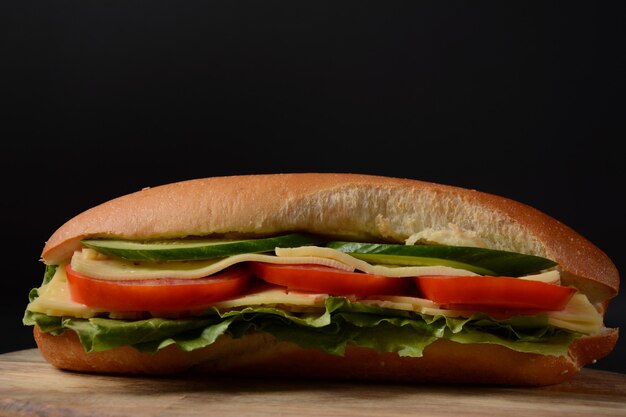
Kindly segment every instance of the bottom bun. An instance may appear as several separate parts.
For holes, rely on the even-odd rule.
[[[380,353],[371,349],[349,346],[343,356],[334,356],[315,349],[304,349],[292,343],[279,341],[267,333],[255,332],[238,339],[223,336],[210,346],[190,352],[183,352],[175,346],[170,346],[155,353],[142,353],[130,347],[123,347],[100,352],[86,353],[75,332],[68,330],[59,336],[41,332],[35,325],[35,339],[44,358],[56,368],[84,372],[126,374],[166,374],[186,371],[190,372],[224,376],[249,376],[341,380],[386,381],[391,382],[485,384],[535,386],[555,384],[571,378],[585,365],[608,354],[613,349],[618,337],[618,329],[608,329],[600,335],[580,338],[571,344],[568,356],[551,356],[517,352],[499,345],[485,344],[461,344],[440,339],[426,347],[423,358],[401,357],[394,353]]]

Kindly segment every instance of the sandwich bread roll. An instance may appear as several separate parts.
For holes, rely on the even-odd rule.
[[[220,177],[191,180],[149,188],[106,202],[80,214],[61,226],[46,243],[41,256],[46,266],[67,264],[75,252],[82,250],[84,239],[116,239],[145,242],[189,238],[253,239],[292,233],[307,233],[329,240],[399,244],[427,244],[485,248],[546,258],[555,262],[562,286],[572,287],[588,301],[600,318],[619,289],[619,275],[614,264],[600,249],[566,225],[525,204],[474,190],[413,180],[366,175],[303,173]],[[136,374],[160,374],[176,372],[198,372],[214,375],[240,375],[385,381],[541,385],[554,384],[573,377],[582,367],[609,354],[618,339],[618,330],[601,326],[593,334],[578,335],[567,345],[566,354],[558,355],[518,351],[496,343],[460,343],[444,338],[428,343],[421,356],[407,356],[348,343],[343,354],[337,355],[278,338],[273,334],[252,328],[243,335],[222,334],[213,344],[185,352],[174,343],[150,354],[126,345],[88,353],[75,331],[43,332],[39,325],[34,326],[35,339],[44,358],[57,368],[85,372]]]

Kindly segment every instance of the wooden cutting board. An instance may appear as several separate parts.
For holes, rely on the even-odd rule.
[[[353,416],[464,416],[531,417],[554,416],[626,416],[626,375],[597,370],[585,369],[572,381],[551,387],[531,388],[475,387],[383,384],[361,384],[330,382],[287,382],[246,379],[222,379],[201,377],[145,378],[89,375],[60,371],[48,365],[41,357],[36,348],[0,355],[0,416],[23,417],[111,417],[116,416],[133,417],[156,416],[190,417],[214,415],[222,417],[233,416],[330,416],[334,417]]]

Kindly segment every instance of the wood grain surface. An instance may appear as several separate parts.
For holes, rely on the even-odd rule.
[[[504,417],[525,416],[626,416],[626,375],[604,371],[585,369],[573,380],[556,386],[533,388],[448,386],[382,384],[364,384],[328,382],[274,381],[254,379],[232,379],[182,376],[163,378],[147,378],[92,375],[60,371],[48,365],[41,357],[36,349],[0,354],[0,416],[22,417],[31,416],[47,417],[170,416],[176,417],[215,416],[331,416],[335,417],[352,416],[493,416]]]

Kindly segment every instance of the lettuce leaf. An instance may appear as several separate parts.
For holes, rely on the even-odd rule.
[[[279,308],[267,306],[257,306],[222,312],[211,308],[200,317],[181,319],[152,318],[141,320],[121,320],[105,318],[82,319],[69,317],[54,317],[39,313],[26,311],[23,322],[27,325],[38,325],[42,331],[57,335],[68,329],[75,331],[87,352],[95,352],[129,345],[142,352],[155,352],[171,345],[177,345],[182,351],[190,351],[208,346],[225,334],[237,339],[252,330],[270,333],[279,340],[291,342],[306,348],[315,348],[336,355],[343,355],[348,344],[372,348],[381,352],[395,352],[402,356],[419,357],[430,343],[441,338],[460,343],[491,343],[501,345],[517,351],[553,355],[566,355],[569,343],[580,334],[549,326],[546,315],[516,317],[505,320],[497,320],[483,314],[477,314],[469,318],[454,318],[424,315],[418,313],[392,310],[350,301],[342,297],[331,297],[326,300],[324,312],[315,313],[293,313]]]

